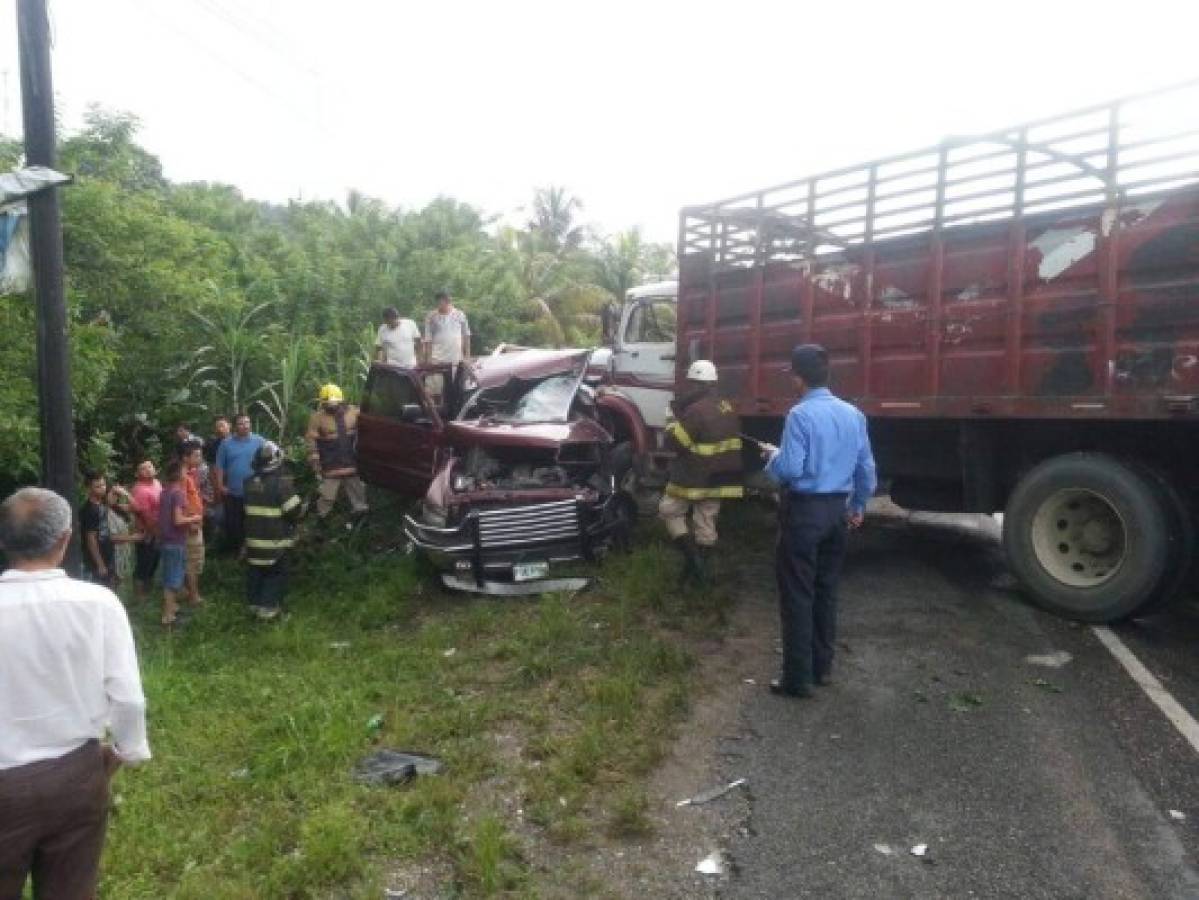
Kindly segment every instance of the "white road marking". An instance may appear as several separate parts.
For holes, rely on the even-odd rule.
[[[1124,643],[1107,626],[1092,626],[1092,630],[1099,640],[1125,669],[1136,683],[1190,744],[1195,751],[1199,754],[1199,722],[1164,688],[1160,682],[1140,661]]]

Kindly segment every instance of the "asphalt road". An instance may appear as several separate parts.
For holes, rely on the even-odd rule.
[[[728,847],[734,873],[719,892],[730,898],[880,898],[991,897],[1034,898],[1199,898],[1199,756],[1086,627],[1065,622],[1034,609],[1007,586],[997,544],[981,532],[895,520],[874,523],[854,538],[843,584],[837,683],[808,702],[776,698],[759,688],[747,692],[738,735],[722,742],[720,767],[730,778],[747,777],[751,788],[748,827]],[[1199,610],[1189,608],[1115,630],[1190,714],[1199,717]],[[774,596],[765,559],[754,561],[754,588],[745,601],[764,628],[774,621]],[[778,658],[768,650],[750,673],[760,685],[775,674]],[[1025,657],[1063,651],[1072,659],[1059,668],[1031,664]],[[923,860],[909,852],[919,843],[929,847]]]

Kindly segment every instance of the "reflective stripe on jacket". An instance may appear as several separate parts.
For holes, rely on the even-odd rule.
[[[310,447],[319,455],[321,470],[323,474],[352,474],[356,469],[356,456],[355,449],[358,414],[358,407],[351,405],[339,404],[335,412],[331,413],[323,409],[316,410],[310,418],[306,436]]]
[[[741,445],[739,420],[730,403],[705,390],[676,400],[677,420],[666,428],[667,447],[677,454],[670,464],[669,482],[664,490],[667,495],[689,500],[741,498],[744,494],[742,482]]]
[[[301,514],[301,500],[295,490],[291,477],[278,472],[262,475],[258,473],[245,481],[245,544],[248,564],[264,567],[272,566],[295,544],[295,521]]]

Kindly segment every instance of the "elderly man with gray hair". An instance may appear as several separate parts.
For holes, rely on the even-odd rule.
[[[121,765],[136,765],[150,757],[145,724],[145,704],[132,634],[123,606],[109,588],[70,579],[60,567],[71,536],[71,508],[58,494],[38,488],[24,488],[0,504],[0,545],[10,566],[0,577],[0,898],[20,898],[27,878],[32,877],[34,896],[70,900],[94,897],[106,823],[110,779]]]

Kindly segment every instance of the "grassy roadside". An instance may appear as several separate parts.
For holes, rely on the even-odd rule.
[[[602,892],[603,885],[581,883],[570,857],[593,841],[638,836],[646,829],[644,777],[663,756],[675,725],[687,709],[693,657],[687,647],[689,634],[712,634],[722,628],[728,594],[682,598],[674,588],[678,564],[654,526],[643,526],[634,552],[605,562],[593,589],[577,596],[518,600],[476,599],[440,593],[416,559],[382,549],[397,523],[384,521],[354,547],[334,543],[297,566],[287,621],[266,627],[249,621],[241,604],[241,571],[229,562],[212,566],[204,584],[209,603],[189,630],[175,637],[158,634],[153,608],[134,609],[151,719],[152,763],[118,777],[104,867],[103,896],[126,898],[380,897],[385,886],[444,896],[573,896]],[[354,763],[378,745],[432,754],[445,760],[447,772],[396,788],[362,788],[348,777]],[[729,534],[736,530],[736,511],[726,519]]]

